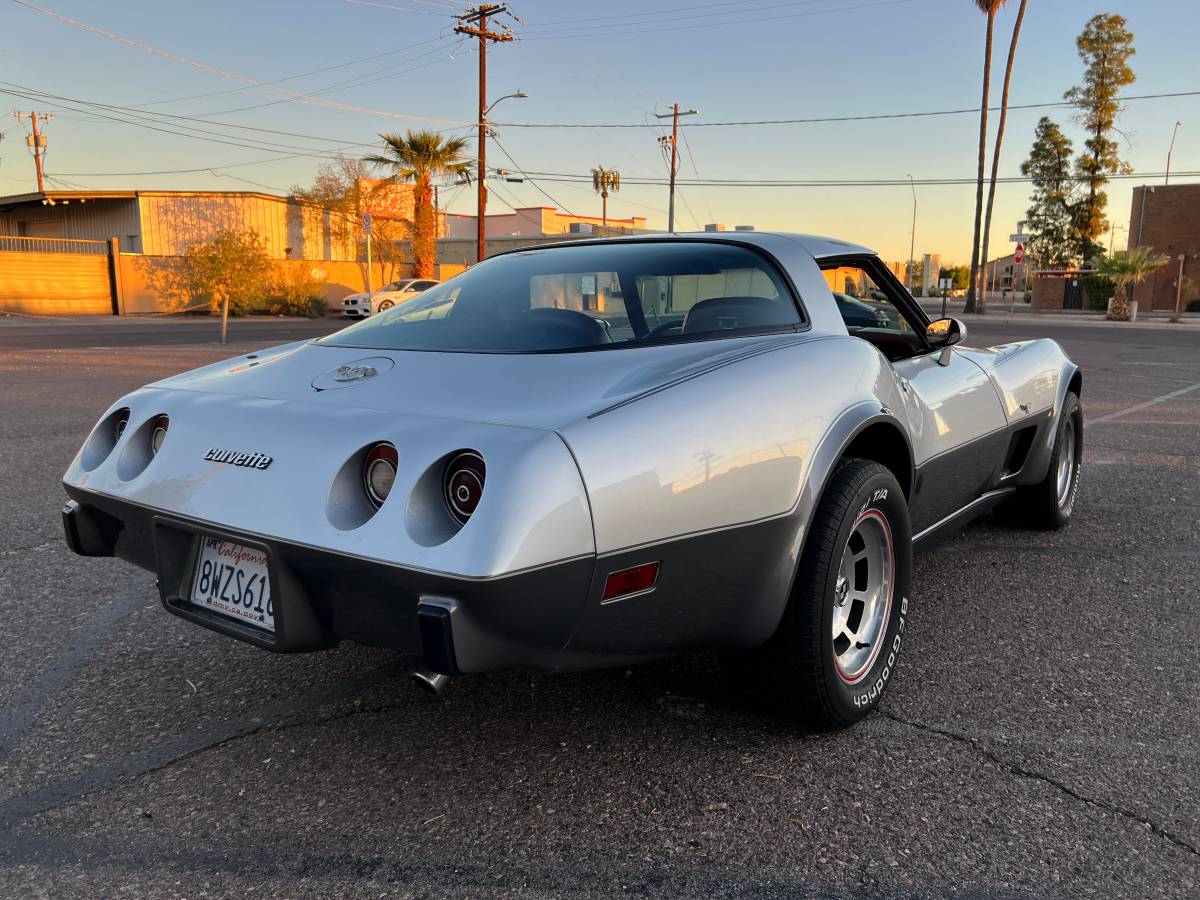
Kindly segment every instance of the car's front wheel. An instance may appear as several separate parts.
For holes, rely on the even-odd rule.
[[[871,461],[849,457],[839,462],[828,483],[811,522],[791,594],[780,625],[766,645],[741,655],[737,667],[755,694],[773,710],[820,729],[846,727],[862,719],[876,705],[894,673],[909,610],[908,593],[912,562],[911,529],[906,498],[890,469]]]
[[[394,302],[390,300],[383,300],[378,306],[378,311],[383,312],[388,310],[394,307]]]

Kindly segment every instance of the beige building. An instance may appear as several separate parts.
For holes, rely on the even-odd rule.
[[[255,231],[266,241],[269,256],[276,259],[353,260],[354,248],[332,239],[328,212],[307,207],[293,198],[248,191],[55,191],[0,197],[0,238],[53,238],[106,241],[116,236],[123,252],[157,256],[180,256],[192,242],[209,239],[222,230]]]
[[[599,229],[603,227],[603,221],[600,217],[578,216],[559,211],[554,207],[530,207],[518,209],[510,213],[490,214],[486,215],[486,237],[490,239],[514,236],[533,237],[544,235],[559,235],[582,231],[592,228]],[[447,238],[471,238],[477,235],[477,215],[443,213],[441,235]],[[608,234],[619,230],[627,233],[645,230],[646,221],[645,217],[633,217],[626,219],[609,217],[607,221]]]

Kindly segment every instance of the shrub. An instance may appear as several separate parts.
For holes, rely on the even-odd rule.
[[[1096,311],[1106,311],[1110,301],[1116,292],[1116,282],[1104,275],[1093,274],[1084,276],[1083,280],[1088,309]]]
[[[324,315],[326,307],[325,287],[322,279],[318,278],[319,270],[314,270],[309,263],[302,261],[290,261],[277,264],[270,283],[265,310],[272,315],[291,315],[318,318]]]
[[[1200,312],[1200,298],[1191,300],[1186,304],[1186,312]]]
[[[227,301],[231,315],[245,314],[263,304],[271,271],[271,262],[268,255],[265,240],[253,231],[239,232],[230,230],[221,232],[211,240],[195,242],[187,247],[184,254],[181,274],[191,296],[208,302],[213,312],[220,312],[223,303]]]

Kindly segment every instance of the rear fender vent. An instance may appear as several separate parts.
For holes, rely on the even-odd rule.
[[[1023,467],[1030,451],[1038,425],[1030,425],[1021,428],[1014,432],[1010,440],[1010,444],[1004,466],[1004,475],[1008,476],[1017,472]]]

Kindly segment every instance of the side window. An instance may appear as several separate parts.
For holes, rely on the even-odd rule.
[[[866,269],[853,265],[842,265],[822,269],[839,312],[850,334],[872,343],[891,360],[907,358],[925,350],[925,341],[901,310],[892,303],[887,292],[881,288]]]

